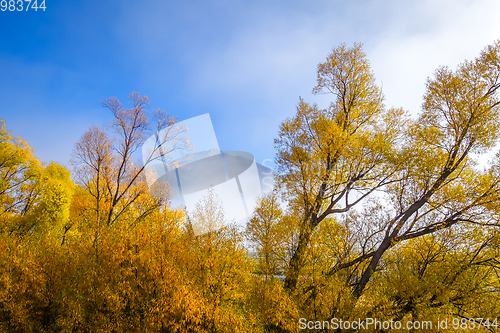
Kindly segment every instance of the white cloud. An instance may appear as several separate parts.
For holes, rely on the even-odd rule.
[[[227,133],[225,139],[234,138],[244,146],[255,150],[260,148],[269,151],[281,121],[294,113],[299,96],[326,105],[329,96],[310,96],[316,77],[316,65],[325,58],[331,48],[343,42],[351,46],[353,42],[363,42],[378,82],[382,84],[388,106],[402,107],[415,113],[419,110],[426,80],[440,64],[454,66],[465,59],[477,56],[480,50],[495,39],[500,26],[494,15],[500,11],[500,3],[491,0],[475,1],[447,1],[370,1],[333,5],[310,3],[310,10],[293,10],[293,4],[285,9],[268,6],[259,9],[251,8],[241,19],[242,25],[231,26],[233,30],[232,38],[214,48],[210,48],[192,64],[187,83],[196,98],[207,98],[207,104],[215,105],[220,116],[218,121]],[[222,140],[221,147],[226,146]],[[223,141],[224,136],[218,135]]]
[[[272,158],[274,153],[272,143],[281,121],[294,114],[299,96],[325,105],[329,97],[310,95],[316,79],[316,65],[324,60],[331,48],[343,42],[350,45],[355,42],[362,42],[378,82],[382,83],[388,106],[402,107],[415,113],[419,110],[426,79],[440,65],[456,66],[461,61],[475,57],[482,48],[499,37],[500,26],[494,15],[500,11],[500,3],[495,0],[457,0],[423,1],[369,0],[350,2],[341,1],[285,2],[248,2],[238,1],[176,5],[153,1],[127,10],[122,22],[121,38],[136,47],[128,51],[141,69],[141,80],[153,86],[164,87],[165,95],[172,92],[172,82],[179,82],[175,89],[176,99],[183,98],[188,110],[175,110],[182,120],[206,112],[211,113],[221,149],[240,149],[252,152],[257,159]]]
[[[416,114],[419,110],[425,88],[426,77],[431,77],[438,66],[445,65],[453,69],[466,59],[470,60],[478,56],[482,48],[500,38],[500,21],[495,17],[500,11],[500,2],[488,0],[482,1],[423,1],[413,8],[415,15],[399,16],[394,19],[400,28],[389,31],[387,36],[379,40],[377,44],[372,46],[369,54],[377,80],[383,84],[388,106],[402,107]],[[412,31],[409,27],[419,25],[430,25],[428,30],[425,26]],[[392,26],[397,27],[393,22]]]

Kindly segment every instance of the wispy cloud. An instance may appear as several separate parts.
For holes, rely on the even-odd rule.
[[[0,108],[3,115],[22,98],[22,110],[37,110],[39,118],[47,119],[47,131],[54,134],[52,140],[37,133],[29,141],[39,141],[50,147],[57,147],[56,138],[68,135],[57,123],[83,119],[77,125],[101,124],[106,118],[104,111],[98,112],[100,99],[114,95],[123,100],[133,89],[149,96],[153,107],[160,107],[183,119],[210,112],[221,149],[245,150],[255,154],[258,162],[274,156],[273,141],[282,120],[293,115],[299,96],[325,106],[330,96],[312,96],[311,91],[316,81],[316,67],[336,44],[362,42],[377,80],[383,87],[388,106],[402,107],[413,112],[418,112],[427,77],[440,65],[456,66],[461,60],[474,58],[482,48],[500,37],[500,24],[495,15],[500,11],[500,2],[493,0],[398,1],[394,0],[337,1],[218,1],[179,2],[167,1],[145,1],[138,3],[112,1],[97,12],[97,1],[90,1],[74,7],[64,3],[53,3],[51,20],[38,19],[44,33],[30,34],[22,29],[36,29],[40,26],[24,28],[22,19],[16,25],[13,34],[0,51],[2,96],[4,103]],[[69,144],[46,156],[61,156],[60,161],[64,163],[70,158]],[[33,44],[39,57],[29,55],[30,49],[12,40],[27,37],[25,42]],[[26,121],[26,128],[38,123],[32,111]],[[21,116],[10,116],[19,123]]]

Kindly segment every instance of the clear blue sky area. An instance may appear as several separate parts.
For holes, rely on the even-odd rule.
[[[266,159],[274,159],[274,143],[280,122],[294,114],[299,96],[326,107],[329,96],[312,96],[311,91],[315,84],[317,64],[325,59],[330,50],[341,43],[363,42],[378,83],[382,85],[389,106],[401,106],[417,115],[426,78],[440,65],[456,66],[461,61],[477,56],[481,49],[500,37],[500,0],[383,1],[236,1],[73,1],[45,0],[46,10],[0,11],[0,119],[5,119],[12,134],[22,136],[36,151],[35,155],[45,162],[55,161],[68,166],[73,145],[92,124],[100,126],[111,120],[109,111],[99,105],[104,98],[115,96],[126,104],[129,92],[135,91],[148,96],[152,107],[162,109],[182,120],[206,113],[210,114],[221,150],[242,150],[252,153],[260,164]]]

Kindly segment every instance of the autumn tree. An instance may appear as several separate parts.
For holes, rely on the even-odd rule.
[[[314,231],[328,217],[339,221],[358,204],[379,205],[378,214],[366,217],[365,223],[351,223],[348,228],[365,237],[353,241],[351,256],[332,261],[324,274],[331,277],[350,267],[358,266],[360,270],[353,286],[354,298],[360,297],[373,274],[377,270],[386,251],[400,243],[451,228],[456,229],[468,224],[493,231],[498,227],[497,214],[500,175],[495,161],[487,171],[476,167],[475,158],[495,145],[498,137],[500,72],[500,41],[483,50],[477,59],[462,63],[456,71],[440,66],[432,79],[428,79],[421,112],[417,120],[410,120],[401,109],[384,109],[380,89],[376,86],[365,55],[358,44],[349,49],[344,45],[334,49],[325,62],[318,65],[318,83],[313,92],[326,92],[334,95],[334,100],[326,110],[300,100],[296,116],[282,123],[276,144],[279,169],[279,181],[291,205],[300,211],[300,239],[290,263],[285,283],[287,288],[292,290],[296,288],[300,270]],[[380,192],[382,196],[373,195],[375,191]]]
[[[6,231],[13,232],[21,226],[9,225],[13,217],[26,215],[34,205],[39,192],[37,189],[37,182],[41,173],[41,167],[39,162],[33,155],[33,151],[26,142],[19,137],[14,137],[6,127],[5,121],[0,120],[0,231]]]
[[[45,165],[36,159],[31,148],[20,138],[11,136],[3,121],[0,130],[0,173],[1,177],[0,208],[0,331],[19,332],[33,332],[42,331],[53,324],[59,310],[59,303],[54,301],[53,295],[61,286],[58,282],[61,275],[59,256],[69,222],[71,201],[75,187],[70,177],[70,172],[65,168],[55,163]]]
[[[277,274],[282,274],[282,270],[285,265],[287,260],[289,260],[287,246],[290,242],[290,236],[293,236],[287,228],[287,223],[289,219],[283,214],[283,210],[280,206],[279,194],[274,190],[262,198],[258,201],[254,212],[247,224],[245,232],[246,237],[257,256],[258,267],[258,271],[262,273],[266,280],[271,277]]]
[[[448,228],[439,233],[434,233],[410,240],[388,251],[384,260],[385,269],[381,272],[375,287],[368,291],[373,307],[384,309],[385,313],[378,311],[381,316],[392,316],[396,321],[404,318],[425,319],[449,318],[449,323],[455,318],[497,318],[500,299],[497,293],[499,284],[498,273],[498,257],[499,253],[498,236],[474,227],[458,229]],[[463,246],[466,239],[468,246]]]
[[[0,230],[19,236],[36,233],[47,228],[65,228],[61,225],[68,222],[70,204],[74,188],[67,169],[55,163],[44,165],[34,157],[32,149],[19,137],[15,138],[6,129],[3,120],[0,130]]]
[[[124,109],[118,99],[112,97],[103,101],[101,105],[112,112],[114,120],[110,127],[115,137],[111,138],[106,131],[94,126],[89,129],[75,146],[72,160],[76,168],[78,182],[85,187],[94,199],[98,224],[102,221],[107,225],[111,225],[142,195],[149,190],[145,181],[145,172],[147,165],[156,160],[161,159],[169,163],[169,154],[174,151],[188,149],[189,145],[184,133],[188,130],[182,125],[173,126],[176,122],[175,118],[169,116],[161,110],[153,110],[152,114],[148,115],[148,98],[133,91],[129,97],[132,108]],[[155,137],[155,144],[151,146],[142,163],[134,163],[132,159],[135,152],[145,143],[149,136]],[[158,204],[166,198],[158,197]],[[143,213],[147,214],[149,210],[145,208]]]
[[[495,162],[490,169],[484,171],[474,167],[474,153],[480,155],[496,144],[499,132],[499,101],[498,96],[500,85],[500,41],[482,51],[480,56],[473,61],[467,61],[460,65],[456,71],[441,66],[436,72],[433,79],[428,79],[421,113],[417,121],[411,123],[406,133],[406,142],[402,145],[400,155],[406,162],[400,173],[402,179],[388,186],[387,192],[390,196],[394,215],[386,222],[383,238],[371,255],[370,262],[354,291],[355,296],[360,295],[387,249],[402,241],[434,233],[446,228],[460,228],[467,225],[499,226],[495,218],[500,192],[500,176]]]
[[[333,50],[325,62],[318,65],[318,83],[313,93],[332,93],[335,99],[326,110],[300,100],[296,114],[292,119],[288,119],[280,125],[279,137],[275,141],[280,184],[287,194],[290,204],[300,215],[298,244],[290,261],[285,283],[288,289],[295,289],[303,260],[314,229],[328,216],[346,212],[376,190],[392,182],[398,168],[397,163],[392,163],[395,157],[393,147],[399,135],[403,112],[395,109],[385,110],[381,91],[376,85],[365,55],[362,51],[361,45],[357,44],[352,49],[343,45]]]

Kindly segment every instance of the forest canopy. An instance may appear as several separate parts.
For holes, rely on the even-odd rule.
[[[317,83],[312,93],[331,95],[331,102],[326,109],[300,99],[295,113],[281,123],[276,140],[276,189],[260,198],[243,231],[227,221],[212,191],[200,202],[193,216],[169,206],[167,183],[152,190],[146,182],[146,165],[174,151],[189,149],[184,127],[156,139],[157,145],[143,163],[134,163],[133,156],[148,137],[177,122],[161,110],[150,110],[148,98],[134,92],[129,96],[130,108],[126,108],[114,97],[101,103],[115,117],[111,127],[92,127],[75,143],[70,170],[56,163],[39,162],[29,144],[12,134],[3,120],[0,124],[0,332],[272,332],[325,331],[324,325],[341,318],[344,322],[367,318],[403,323],[424,321],[432,323],[422,331],[499,331],[496,318],[500,317],[500,153],[495,151],[500,136],[500,40],[484,48],[476,59],[464,61],[455,70],[442,65],[426,80],[422,106],[416,118],[402,108],[388,108],[361,44],[336,46],[317,68]],[[197,220],[221,227],[197,236],[192,229]],[[388,331],[374,326],[365,331]],[[493,156],[485,166],[482,156]],[[447,327],[435,326],[446,320]]]

